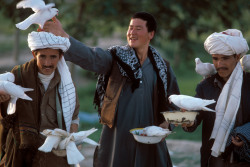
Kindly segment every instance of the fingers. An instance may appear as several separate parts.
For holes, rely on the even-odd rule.
[[[244,142],[237,136],[236,137],[232,137],[232,143],[236,146],[240,147],[243,146]]]
[[[0,103],[7,101],[10,99],[10,95],[6,94],[0,94]]]
[[[166,121],[163,122],[163,123],[158,126],[164,129],[168,129],[169,127],[169,123]]]

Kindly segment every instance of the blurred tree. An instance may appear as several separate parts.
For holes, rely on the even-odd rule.
[[[28,17],[33,13],[32,9],[28,8],[24,9],[16,9],[16,4],[22,0],[0,0],[0,9],[5,17],[9,19],[15,24],[21,21],[22,21]],[[17,64],[19,60],[19,42],[20,30],[16,28],[15,27],[14,40],[14,47],[13,51],[14,59],[15,60]],[[63,4],[64,0],[53,0],[53,4],[54,3],[57,5],[55,6],[60,6],[60,4]],[[45,1],[45,3],[48,3],[52,1],[46,0]]]
[[[201,43],[207,35],[213,32],[229,28],[238,28],[243,31],[248,31],[250,26],[248,22],[250,5],[249,0],[226,0],[228,1],[220,0],[213,1],[207,0],[154,0],[107,0],[103,1],[99,0],[53,0],[59,10],[59,18],[69,34],[82,41],[91,38],[94,44],[96,44],[97,39],[106,35],[110,35],[119,28],[124,31],[124,36],[125,36],[130,17],[137,11],[146,11],[153,14],[156,18],[158,23],[158,28],[155,40],[152,40],[153,44],[161,48],[163,52],[168,53],[166,49],[169,42],[174,50],[170,56],[174,61],[174,66],[177,68],[181,66],[180,62],[188,62],[194,59],[197,47],[193,47]],[[4,10],[4,13],[16,23],[18,19],[24,18],[29,14],[20,14],[25,10],[13,10],[18,0],[0,0],[0,10]]]
[[[240,19],[249,8],[250,4],[248,0],[240,0],[236,1],[232,0],[227,1],[221,0],[212,1],[208,0],[190,0],[186,1],[180,0],[136,0],[138,1],[130,0],[108,0],[104,1],[96,0],[89,1],[85,0],[76,0],[70,2],[70,5],[64,5],[62,10],[64,14],[62,18],[66,22],[66,28],[67,32],[78,39],[83,40],[89,37],[95,39],[108,34],[112,34],[116,26],[127,27],[131,16],[138,11],[146,11],[151,13],[156,17],[158,24],[158,31],[157,40],[153,40],[154,44],[163,48],[165,47],[163,40],[169,40],[176,44],[175,51],[173,57],[175,66],[179,68],[181,58],[183,63],[194,59],[194,48],[191,46],[196,44],[197,38],[198,40],[203,33],[207,34],[216,31],[220,31],[224,28],[232,28],[236,21],[237,21],[239,29],[246,30],[250,25],[243,22]]]

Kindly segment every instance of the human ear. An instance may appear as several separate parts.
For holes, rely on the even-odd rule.
[[[36,53],[35,55],[34,51],[32,51],[32,54],[35,59],[36,59]]]

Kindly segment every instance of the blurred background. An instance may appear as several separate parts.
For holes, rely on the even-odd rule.
[[[45,0],[46,3],[53,2],[59,10],[59,14],[57,17],[61,22],[64,28],[68,34],[90,46],[97,46],[105,49],[114,45],[126,45],[126,32],[129,24],[130,18],[135,12],[141,11],[145,11],[154,15],[157,21],[158,25],[157,33],[151,44],[158,50],[165,59],[169,61],[176,75],[179,86],[182,94],[191,95],[195,95],[195,87],[203,78],[194,72],[195,64],[194,60],[197,56],[204,62],[212,62],[210,57],[204,50],[203,43],[207,36],[214,32],[219,32],[226,29],[235,28],[241,30],[248,43],[250,40],[250,5],[249,0],[212,0],[125,0],[107,0],[103,1],[99,0]],[[27,45],[27,33],[37,30],[38,26],[34,25],[23,31],[18,30],[15,25],[26,18],[34,12],[30,9],[16,9],[16,5],[20,0],[0,0],[0,73],[10,71],[14,65],[21,64],[29,60],[33,57]],[[82,69],[68,62],[71,71],[73,79],[76,85],[81,107],[80,108],[81,112],[80,116],[81,122],[80,130],[86,130],[93,127],[100,129],[89,137],[98,142],[100,135],[102,126],[98,121],[98,115],[93,105],[93,99],[97,75]],[[199,166],[199,149],[201,138],[201,128],[199,128],[193,133],[189,133],[183,132],[178,126],[175,130],[176,134],[170,135],[167,139],[175,166]],[[175,145],[173,141],[180,141]],[[90,155],[91,160],[92,152]]]

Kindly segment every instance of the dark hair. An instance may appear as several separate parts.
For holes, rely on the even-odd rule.
[[[143,20],[147,22],[146,24],[148,31],[149,32],[150,32],[154,31],[156,34],[157,24],[155,18],[150,13],[144,12],[138,12],[134,14],[131,19],[133,19],[138,18]]]

